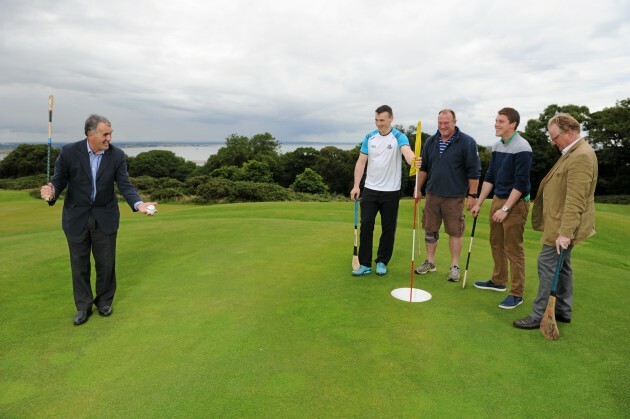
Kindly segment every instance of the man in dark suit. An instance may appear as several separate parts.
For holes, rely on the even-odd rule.
[[[110,144],[112,137],[111,122],[101,115],[90,115],[85,122],[86,139],[75,143],[65,145],[55,163],[54,175],[51,181],[40,189],[41,197],[48,202],[50,206],[54,205],[62,192],[67,187],[62,217],[62,226],[68,242],[72,273],[74,298],[77,311],[73,321],[76,326],[86,322],[92,313],[92,306],[96,305],[100,316],[109,316],[112,312],[112,304],[116,288],[115,262],[116,240],[120,216],[117,197],[113,187],[115,182],[120,192],[132,210],[151,215],[153,208],[146,209],[151,205],[157,206],[157,202],[144,203],[133,185],[129,180],[124,151]],[[96,271],[96,297],[93,297],[90,281],[91,269],[90,252],[94,255]]]

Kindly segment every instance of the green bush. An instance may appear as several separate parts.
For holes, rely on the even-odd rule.
[[[221,168],[215,169],[210,172],[210,176],[214,178],[222,178],[234,181],[241,169],[236,166],[222,166]]]
[[[290,199],[289,191],[277,184],[239,181],[235,182],[222,178],[209,178],[206,182],[198,185],[195,191],[196,198],[195,202],[203,203],[218,202],[258,202],[281,201],[286,201]]]
[[[287,190],[279,185],[270,183],[246,182],[238,181],[240,182],[234,182],[235,189],[235,193],[233,197],[233,202],[248,202],[255,201],[260,202],[285,201],[289,200],[289,194]]]
[[[45,176],[39,175],[33,175],[29,176],[15,178],[10,178],[0,179],[0,189],[14,190],[37,189],[39,195],[39,190],[46,182]]]
[[[161,188],[151,193],[150,197],[152,201],[172,201],[185,195],[180,189],[167,187],[168,188]]]
[[[194,176],[186,179],[184,187],[185,187],[185,191],[187,195],[197,195],[197,188],[201,185],[207,182],[211,177],[207,175],[200,175],[198,176]]]
[[[195,193],[197,196],[197,202],[206,203],[220,201],[229,201],[229,197],[233,195],[234,191],[233,182],[222,178],[209,178],[206,182],[201,184],[196,188]]]
[[[625,205],[629,205],[630,203],[630,195],[606,195],[604,196],[595,196],[595,201],[598,203],[616,204]]]
[[[241,181],[246,181],[260,183],[273,183],[273,176],[269,164],[265,162],[260,162],[255,160],[251,160],[245,163],[241,169],[235,174],[234,180]]]
[[[135,177],[130,178],[131,181],[138,190],[140,192],[150,193],[154,191],[157,187],[157,179],[153,177],[149,176],[141,176]]]
[[[309,168],[306,168],[303,173],[299,174],[296,178],[294,182],[291,186],[292,189],[297,192],[301,192],[317,194],[327,192],[328,188],[321,175]]]
[[[0,163],[0,178],[16,178],[39,174],[45,179],[45,175],[47,171],[47,166],[49,150],[47,144],[20,144],[17,148],[11,151]],[[50,152],[50,175],[54,170],[54,164],[56,159],[60,153],[59,149],[51,147]]]

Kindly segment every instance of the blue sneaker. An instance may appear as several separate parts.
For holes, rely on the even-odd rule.
[[[486,281],[476,281],[474,284],[475,287],[481,289],[492,290],[502,292],[506,290],[506,286],[505,285],[501,285],[495,284],[490,280]]]
[[[371,273],[371,269],[372,268],[361,265],[360,265],[359,269],[351,271],[353,276],[358,276],[367,275]]]
[[[386,264],[383,263],[378,261],[376,269],[376,274],[382,276],[386,274],[387,272],[387,268]]]
[[[521,297],[517,297],[515,296],[509,295],[504,301],[499,304],[499,307],[503,309],[512,309],[522,304],[523,300]]]

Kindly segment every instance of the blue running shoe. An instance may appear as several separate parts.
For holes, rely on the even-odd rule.
[[[523,300],[521,297],[514,296],[510,295],[508,295],[506,299],[502,302],[499,305],[500,308],[505,309],[512,309],[522,304]]]
[[[367,275],[371,273],[372,271],[370,267],[365,267],[367,266],[360,265],[359,269],[351,271],[353,276],[358,276]]]
[[[386,274],[387,272],[387,266],[383,263],[378,261],[376,269],[376,274],[382,276]]]
[[[475,287],[481,289],[492,290],[502,292],[506,290],[506,286],[502,285],[494,284],[491,279],[487,281],[476,281],[474,284]]]

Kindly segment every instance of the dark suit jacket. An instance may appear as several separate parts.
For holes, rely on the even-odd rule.
[[[114,188],[115,182],[121,194],[132,209],[135,203],[142,200],[134,186],[129,180],[124,152],[111,144],[102,157],[96,179],[96,186],[97,192],[95,202],[91,201],[92,179],[89,156],[87,149],[87,139],[63,146],[60,154],[55,163],[54,175],[51,181],[55,188],[55,198],[48,203],[53,206],[62,192],[67,186],[62,217],[62,227],[65,233],[74,236],[79,235],[83,230],[91,212],[100,228],[105,234],[112,234],[116,232],[119,226],[120,215],[117,198]]]

